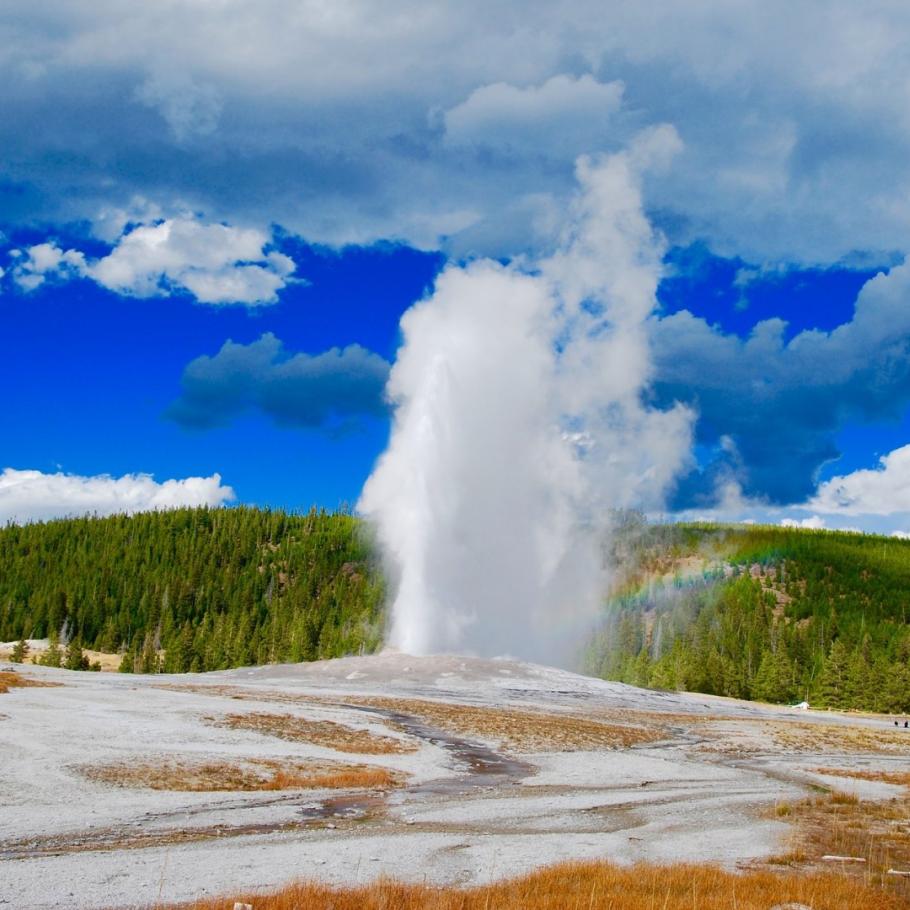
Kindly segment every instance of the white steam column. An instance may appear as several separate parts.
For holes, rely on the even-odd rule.
[[[645,408],[640,395],[651,374],[645,324],[654,307],[664,245],[642,213],[638,174],[644,165],[670,154],[679,142],[671,128],[661,128],[641,137],[629,151],[596,162],[580,158],[577,169],[580,188],[554,254],[537,262],[506,266],[485,260],[444,270],[431,296],[412,307],[401,319],[404,340],[387,387],[395,409],[391,442],[363,490],[358,510],[375,524],[394,587],[390,644],[413,654],[461,650],[486,655],[507,654],[554,663],[570,663],[575,646],[596,615],[604,582],[599,552],[609,508],[629,505],[656,506],[689,453],[691,416],[683,407],[663,413]]]

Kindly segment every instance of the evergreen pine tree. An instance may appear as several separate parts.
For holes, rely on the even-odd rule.
[[[744,697],[744,684],[742,671],[735,661],[727,657],[723,657],[721,663],[720,694],[730,697],[739,698]]]
[[[635,661],[630,665],[629,672],[629,682],[633,685],[644,687],[649,686],[651,673],[651,662],[649,652],[647,646],[642,646]]]
[[[155,644],[156,635],[150,632],[146,634],[142,649],[136,659],[135,666],[135,672],[146,674],[152,674],[160,672],[161,667],[158,653]]]
[[[887,712],[900,713],[910,712],[910,666],[903,661],[897,660],[889,665],[882,688],[881,697],[882,701],[880,710]]]
[[[41,656],[38,661],[39,665],[58,668],[62,666],[63,658],[63,653],[59,643],[59,638],[56,632],[52,632],[49,636],[49,645],[47,649]]]
[[[753,698],[773,703],[783,703],[789,701],[793,694],[794,683],[792,666],[782,645],[778,643],[777,651],[766,650],[763,654],[759,669],[753,682]]]
[[[28,642],[23,635],[15,645],[11,654],[10,660],[15,663],[24,663],[30,649]]]
[[[833,642],[824,663],[819,684],[819,695],[822,702],[826,707],[842,708],[847,706],[847,673],[849,658],[846,647],[840,639]]]
[[[848,707],[863,709],[872,709],[877,694],[874,688],[871,670],[863,649],[857,648],[850,656],[847,665],[844,682],[845,694],[844,704]]]
[[[87,670],[89,666],[89,662],[83,651],[80,640],[78,636],[74,636],[70,641],[67,646],[64,657],[64,668],[71,670]]]

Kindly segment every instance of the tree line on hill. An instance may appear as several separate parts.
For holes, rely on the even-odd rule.
[[[313,510],[305,514],[240,507],[228,509],[181,509],[126,516],[62,520],[0,529],[0,640],[21,640],[12,657],[27,660],[27,638],[50,638],[51,646],[39,659],[48,665],[93,670],[82,649],[121,653],[121,670],[144,673],[202,671],[273,662],[290,662],[372,652],[382,643],[385,582],[365,526],[350,514]],[[612,539],[610,558],[619,568],[619,589],[608,598],[604,622],[585,648],[585,668],[599,676],[656,688],[688,690],[782,703],[804,700],[824,706],[910,713],[910,542],[863,535],[763,527],[731,528],[709,525],[650,525],[627,514]]]
[[[726,528],[710,525],[638,526],[620,546],[633,567],[626,572],[626,591],[610,599],[606,620],[587,646],[587,668],[606,678],[654,688],[686,690],[780,703],[808,701],[813,705],[891,713],[910,713],[910,541],[856,534],[766,527]]]
[[[309,660],[375,650],[382,640],[384,581],[364,528],[351,514],[313,510],[306,514],[240,507],[228,509],[180,509],[114,517],[68,519],[0,529],[0,641],[50,637],[52,646],[41,660],[64,666],[77,663],[77,647],[122,654],[121,670],[147,673],[201,671],[264,663]]]

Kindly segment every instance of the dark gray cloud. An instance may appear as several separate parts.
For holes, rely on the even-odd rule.
[[[355,344],[313,355],[302,353],[289,355],[278,338],[269,332],[247,346],[227,341],[215,356],[199,356],[187,366],[183,374],[181,397],[168,409],[167,416],[185,427],[203,429],[223,425],[247,411],[261,411],[281,426],[335,430],[360,417],[384,415],[387,411],[383,393],[390,367],[382,357]]]
[[[683,400],[698,410],[697,442],[715,453],[704,467],[680,481],[675,505],[685,507],[711,504],[723,482],[735,480],[746,495],[777,504],[803,503],[815,490],[819,468],[838,455],[835,435],[848,422],[876,422],[901,419],[910,403],[910,266],[902,265],[869,281],[859,294],[853,320],[830,332],[805,331],[784,342],[785,323],[777,319],[761,322],[747,340],[724,333],[686,310],[651,323],[656,365],[655,398],[660,405]]]
[[[125,3],[113,0],[7,0],[0,10],[0,75],[5,89],[0,131],[0,199],[7,219],[96,220],[107,208],[127,209],[138,196],[159,206],[164,218],[189,209],[205,219],[261,227],[277,222],[317,243],[369,242],[381,238],[497,255],[515,253],[540,240],[573,188],[572,162],[578,154],[619,148],[640,128],[666,122],[676,125],[685,147],[671,171],[647,184],[646,203],[681,235],[705,237],[717,251],[762,260],[833,261],[859,250],[902,250],[910,221],[910,129],[902,87],[910,77],[910,8],[900,4],[821,0],[635,4],[592,0],[538,4],[452,0],[429,5],[408,0],[340,2],[340,15],[298,0],[235,0],[229,5],[182,0],[165,3]]]

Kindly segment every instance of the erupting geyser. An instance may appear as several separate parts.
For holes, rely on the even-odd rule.
[[[682,407],[660,412],[644,406],[641,393],[650,378],[647,327],[661,270],[663,242],[643,214],[639,184],[642,168],[672,152],[679,140],[669,127],[641,136],[627,152],[596,160],[581,158],[576,168],[580,187],[551,255],[506,265],[487,260],[445,268],[430,296],[413,306],[402,318],[403,341],[387,387],[395,412],[390,444],[364,488],[358,510],[375,524],[394,586],[390,644],[412,653],[464,650],[487,655],[507,654],[565,664],[596,613],[605,581],[600,549],[610,508],[656,505],[689,453],[691,414]]]

